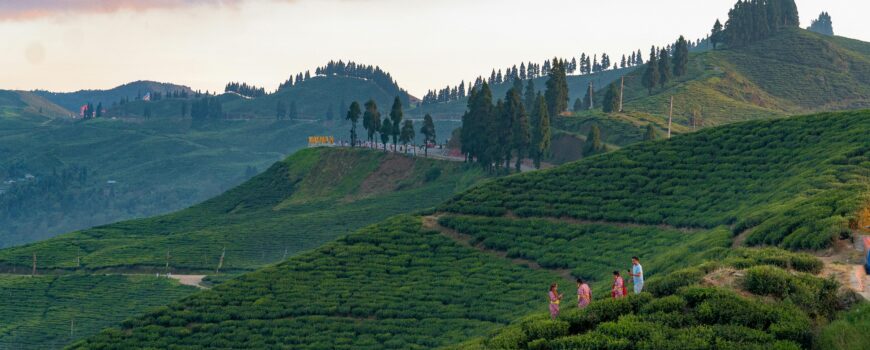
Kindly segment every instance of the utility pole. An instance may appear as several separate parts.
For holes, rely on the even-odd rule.
[[[673,110],[673,96],[671,96],[670,99],[670,106],[668,124],[668,131],[667,138],[670,139],[671,137],[672,118]]]
[[[74,318],[71,318],[70,321],[70,338],[73,338],[75,333],[74,332]]]
[[[168,272],[169,267],[170,255],[169,251],[167,251],[166,255],[165,266],[164,273],[167,274]]]
[[[288,253],[288,250],[289,249],[285,248],[284,253],[282,258],[282,262],[284,259],[285,261]]]
[[[219,261],[219,263],[216,269],[216,274],[218,274],[221,267],[222,267],[225,255],[225,247],[224,247],[221,255]]]
[[[589,92],[588,90],[589,98],[589,110],[595,109],[594,108],[594,83],[595,82],[591,81],[589,83]]]
[[[32,274],[30,275],[34,276],[36,275],[37,263],[37,257],[35,251],[32,256]]]

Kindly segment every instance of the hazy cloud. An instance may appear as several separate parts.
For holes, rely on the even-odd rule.
[[[0,4],[0,21],[19,20],[28,20],[49,17],[96,13],[111,13],[119,11],[143,11],[155,9],[169,9],[203,5],[216,6],[231,6],[249,0],[116,0],[2,0]],[[272,0],[277,1],[290,2],[293,0]]]

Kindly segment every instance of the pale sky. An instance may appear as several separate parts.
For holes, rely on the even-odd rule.
[[[46,89],[56,91],[109,88],[134,80],[152,80],[182,84],[196,89],[221,91],[227,81],[243,81],[273,90],[288,76],[323,64],[334,58],[381,66],[414,95],[421,96],[426,90],[456,84],[499,68],[528,61],[540,62],[553,56],[568,57],[605,52],[618,59],[622,54],[642,48],[645,57],[650,46],[671,43],[681,34],[691,39],[705,37],[716,18],[724,20],[735,0],[623,0],[616,1],[554,0],[207,0],[0,0],[0,89]],[[870,26],[866,22],[870,1],[840,0],[797,0],[803,28],[824,9],[832,15],[836,34],[870,42]]]

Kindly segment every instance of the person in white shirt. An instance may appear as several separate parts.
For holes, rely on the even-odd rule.
[[[639,294],[642,290],[644,285],[643,269],[641,265],[637,256],[633,256],[632,259],[632,268],[630,274],[633,280],[633,287],[635,294]]]

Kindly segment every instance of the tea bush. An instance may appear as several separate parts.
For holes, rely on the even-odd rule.
[[[741,123],[709,129],[675,137],[669,141],[637,144],[609,154],[584,160],[549,170],[518,175],[496,180],[459,195],[439,208],[443,211],[473,215],[500,216],[511,213],[521,217],[570,217],[576,219],[707,228],[733,224],[742,229],[753,228],[745,241],[750,245],[778,245],[789,248],[823,249],[847,227],[848,221],[866,200],[870,144],[870,111],[856,111]]]
[[[634,295],[621,299],[607,299],[593,302],[587,309],[566,310],[557,321],[542,320],[536,321],[542,325],[563,321],[569,324],[570,335],[553,338],[553,332],[540,337],[525,324],[507,326],[484,342],[484,347],[505,345],[500,341],[508,336],[512,341],[510,348],[592,349],[799,349],[807,347],[812,338],[812,324],[809,317],[798,308],[788,303],[770,304],[721,289],[705,287],[687,287],[672,295],[656,299],[648,294]]]
[[[141,347],[165,348],[171,345],[179,347],[265,348],[273,344],[296,349],[417,349],[437,347],[482,335],[499,325],[504,325],[534,310],[546,310],[546,287],[560,277],[543,271],[535,271],[460,245],[436,232],[422,231],[419,217],[401,216],[367,228],[313,251],[290,258],[286,262],[226,281],[211,289],[123,323],[120,328],[107,330],[87,340],[74,344],[71,348],[88,349],[109,346],[122,348]],[[529,332],[541,337],[555,337],[567,334],[567,322],[546,322],[529,324]],[[504,334],[497,343],[508,345],[515,336]]]

